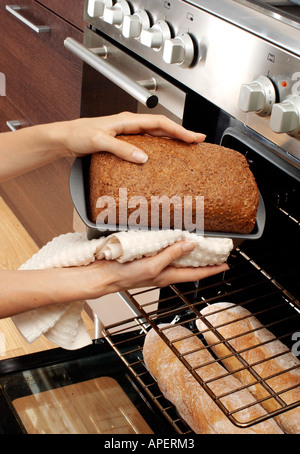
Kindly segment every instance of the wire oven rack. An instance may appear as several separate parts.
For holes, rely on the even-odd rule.
[[[177,285],[172,285],[164,289],[149,288],[138,291],[127,291],[120,294],[133,313],[133,317],[105,327],[102,332],[104,336],[131,372],[139,384],[171,424],[177,433],[183,434],[194,433],[180,417],[174,406],[162,394],[155,380],[146,369],[143,359],[143,345],[146,334],[152,327],[171,349],[232,423],[239,427],[249,427],[300,405],[300,401],[286,403],[283,394],[291,389],[289,384],[277,394],[267,383],[274,376],[260,377],[256,371],[255,364],[247,364],[240,351],[236,351],[222,336],[219,331],[215,331],[220,341],[230,348],[230,353],[240,360],[241,370],[246,368],[253,376],[252,385],[259,383],[269,395],[262,400],[273,399],[277,402],[277,409],[254,419],[239,418],[245,407],[229,410],[224,403],[227,393],[216,394],[212,385],[219,377],[206,381],[201,378],[201,367],[208,366],[203,364],[192,367],[188,360],[188,355],[181,355],[164,334],[161,323],[181,324],[190,330],[192,335],[200,335],[194,322],[201,316],[200,312],[205,306],[224,301],[229,301],[247,308],[262,324],[266,328],[274,334],[275,338],[287,346],[289,351],[293,347],[292,336],[300,330],[300,305],[298,300],[272,277],[262,269],[240,249],[236,248],[230,259],[230,270],[223,274],[223,279],[212,277],[198,283]],[[294,365],[291,369],[300,368],[300,361]],[[222,358],[214,357],[214,362],[221,362]],[[247,388],[251,385],[241,385],[241,389]],[[209,323],[207,329],[213,329]],[[232,394],[239,391],[235,389]]]

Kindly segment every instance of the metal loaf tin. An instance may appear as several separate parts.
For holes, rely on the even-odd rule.
[[[71,169],[69,183],[71,197],[76,211],[87,228],[88,239],[98,238],[101,236],[107,236],[113,233],[128,230],[128,226],[111,226],[107,224],[99,225],[93,222],[89,218],[89,191],[88,182],[89,176],[90,156],[75,158]],[[224,237],[239,240],[254,240],[261,237],[264,229],[266,216],[265,211],[265,207],[263,199],[259,192],[259,203],[255,227],[252,232],[248,234],[244,234],[225,232],[211,232],[205,231],[203,235],[213,237]],[[144,227],[146,231],[148,228]]]

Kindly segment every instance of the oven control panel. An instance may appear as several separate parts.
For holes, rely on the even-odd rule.
[[[102,20],[104,23],[113,25],[119,29],[124,38],[138,40],[141,45],[146,47],[155,51],[162,51],[162,57],[163,61],[170,65],[175,64],[185,67],[189,67],[193,64],[195,57],[195,45],[193,39],[187,31],[174,35],[172,25],[164,20],[153,21],[152,15],[144,9],[134,9],[131,3],[125,0],[119,0],[113,5],[112,0],[88,0],[87,13],[90,19]],[[169,3],[166,1],[166,8]]]
[[[270,115],[273,106],[276,101],[276,97],[275,88],[272,82],[268,77],[264,76],[260,76],[252,82],[247,84],[243,84],[241,87],[239,99],[239,108],[245,112],[257,112],[259,115],[264,116]]]
[[[266,76],[258,76],[255,80],[250,83],[244,84],[241,86],[239,98],[239,106],[242,111],[247,112],[254,112],[261,116],[270,116],[270,128],[277,133],[287,133],[296,136],[300,134],[300,96],[290,94],[292,90],[292,84],[290,80],[279,78],[275,81]]]
[[[270,126],[272,130],[278,133],[287,133],[292,134],[296,136],[300,134],[300,96],[290,95],[281,102],[274,105],[271,116],[270,121]]]
[[[201,2],[190,2],[178,0],[85,0],[85,20],[98,32],[132,55],[136,54],[141,59],[162,71],[174,80],[199,94],[299,159],[300,155],[299,139],[300,135],[299,114],[300,80],[300,55],[290,52],[260,36],[254,34],[212,13],[203,7]],[[277,23],[278,36],[283,33],[282,24]]]

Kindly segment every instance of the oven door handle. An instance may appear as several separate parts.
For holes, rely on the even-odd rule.
[[[64,46],[74,54],[97,71],[121,88],[140,102],[149,108],[153,108],[156,107],[159,101],[157,96],[145,87],[145,81],[139,82],[133,80],[127,76],[108,62],[80,43],[72,38],[67,37],[64,42]],[[152,88],[156,88],[154,82]]]

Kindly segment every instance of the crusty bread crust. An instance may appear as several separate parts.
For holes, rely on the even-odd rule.
[[[273,419],[269,419],[247,428],[240,428],[234,425],[220,409],[192,374],[160,336],[152,329],[147,333],[143,350],[143,355],[146,367],[156,380],[164,396],[175,405],[178,412],[196,434],[279,434],[283,433]],[[200,339],[194,335],[191,331],[180,325],[169,325],[170,327],[162,331],[170,342],[188,363],[190,367],[194,369],[204,382],[208,383],[213,393],[217,396],[223,395],[222,402],[229,412],[237,411],[234,415],[237,421],[246,423],[266,414],[265,410],[258,404],[247,389],[243,389],[242,384],[235,377],[228,375],[222,365],[215,362],[211,354],[204,346]]]
[[[246,308],[226,302],[222,302],[209,305],[200,312],[219,332],[241,356],[249,365],[253,365],[253,369],[286,404],[292,404],[300,401],[300,362],[289,349],[258,321]],[[216,355],[221,358],[224,365],[231,372],[245,385],[254,384],[248,388],[255,398],[261,400],[261,404],[269,413],[281,408],[272,394],[263,387],[242,363],[224,344],[220,342],[215,334],[209,330],[203,320],[199,318],[195,323]],[[275,419],[285,433],[300,434],[300,406],[276,416]]]

